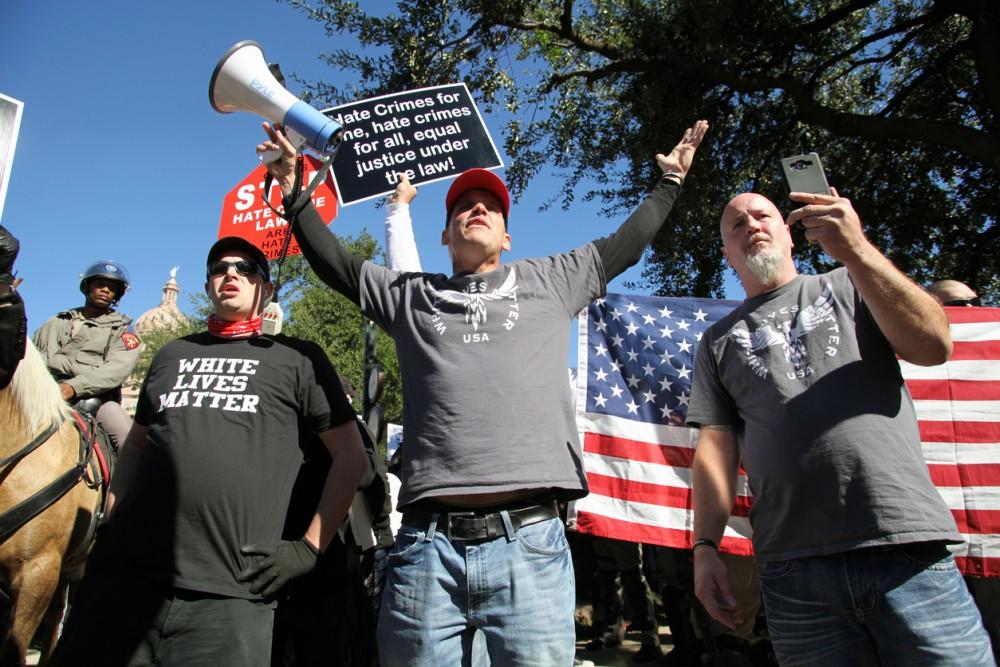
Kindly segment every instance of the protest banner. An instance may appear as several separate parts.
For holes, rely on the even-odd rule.
[[[0,218],[2,214],[19,133],[20,124],[25,103],[0,93]]]
[[[288,222],[277,215],[265,204],[261,195],[267,171],[265,165],[258,165],[224,197],[218,237],[238,236],[246,239],[262,250],[270,260],[278,257],[288,229]],[[329,173],[324,182],[319,184],[311,198],[322,219],[328,224],[337,216],[337,199]],[[303,182],[307,186],[322,165],[321,161],[311,155],[305,155]],[[283,211],[281,192],[277,182],[273,182],[267,199],[276,210]],[[293,256],[301,252],[294,238],[290,242],[287,256]]]
[[[338,201],[345,206],[393,192],[398,181],[397,173],[405,172],[413,184],[427,183],[453,176],[473,167],[492,168],[504,166],[479,112],[465,84],[449,84],[368,99],[327,109],[323,113],[343,124],[342,140],[332,166]]]

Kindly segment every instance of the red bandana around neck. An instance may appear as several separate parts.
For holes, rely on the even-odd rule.
[[[235,322],[223,320],[214,314],[208,317],[208,332],[214,335],[225,338],[232,338],[249,337],[259,335],[261,331],[262,319],[260,316],[247,320]]]

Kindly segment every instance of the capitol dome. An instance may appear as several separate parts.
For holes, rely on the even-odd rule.
[[[186,323],[187,319],[177,306],[177,297],[180,291],[176,278],[176,274],[179,267],[173,267],[170,271],[168,280],[163,287],[163,295],[159,305],[145,312],[136,319],[134,325],[135,329],[140,336],[154,330],[168,329]]]

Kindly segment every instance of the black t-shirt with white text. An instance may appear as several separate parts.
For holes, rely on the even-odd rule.
[[[281,335],[228,341],[203,332],[172,341],[155,356],[140,394],[135,421],[149,428],[147,442],[131,485],[101,535],[94,556],[100,567],[123,569],[174,587],[230,597],[257,599],[235,576],[252,561],[238,551],[245,544],[272,544],[280,540],[291,491],[302,460],[299,433],[319,433],[356,419],[333,367],[318,345]]]

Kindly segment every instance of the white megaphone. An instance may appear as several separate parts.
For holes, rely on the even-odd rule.
[[[246,40],[237,43],[227,50],[216,66],[210,81],[209,96],[212,107],[219,112],[248,111],[259,115],[284,128],[287,136],[297,150],[307,146],[321,154],[328,154],[335,149],[340,140],[342,125],[318,111],[286,90],[271,73],[265,61],[261,46],[256,41]],[[280,157],[280,151],[269,151],[261,155],[261,162],[268,163]]]

